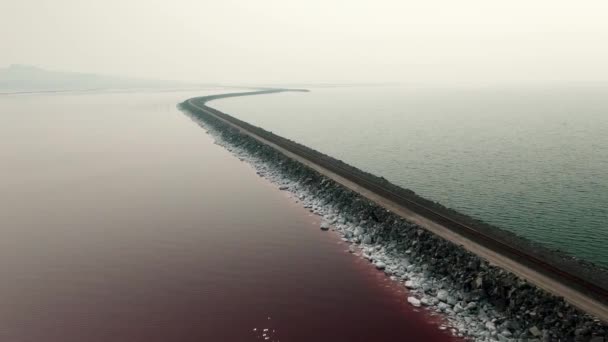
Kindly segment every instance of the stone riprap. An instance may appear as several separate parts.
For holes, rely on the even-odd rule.
[[[404,300],[417,307],[424,307],[443,316],[445,323],[440,329],[449,328],[453,334],[479,341],[607,341],[608,327],[595,318],[581,312],[564,301],[489,263],[461,247],[436,236],[418,225],[411,223],[285,155],[207,114],[190,112],[183,108],[186,113],[212,135],[217,143],[254,167],[259,175],[276,184],[281,190],[290,192],[294,200],[322,218],[320,230],[330,229],[340,234],[343,240],[350,243],[349,252],[368,260],[380,271],[409,289],[409,294]]]

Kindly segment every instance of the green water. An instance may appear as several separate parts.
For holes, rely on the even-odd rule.
[[[227,99],[211,102],[211,106],[326,153],[460,211],[549,246],[563,250],[576,256],[608,267],[608,87],[590,86],[509,88],[497,89],[419,89],[396,87],[313,88],[310,93],[287,93]]]

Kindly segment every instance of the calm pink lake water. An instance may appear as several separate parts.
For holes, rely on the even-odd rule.
[[[456,340],[438,329],[439,321],[423,312],[417,312],[405,302],[406,293],[368,263],[345,252],[347,248],[333,233],[320,232],[317,219],[273,186],[258,177],[252,169],[215,144],[204,131],[174,107],[181,100],[210,92],[193,92],[72,94],[0,96],[0,223],[0,340],[17,342],[260,341],[265,328],[270,341],[452,341]]]

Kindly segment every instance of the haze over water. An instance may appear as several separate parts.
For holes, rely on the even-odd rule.
[[[285,93],[262,96],[233,98],[211,102],[211,106],[249,122],[343,160],[364,170],[386,178],[425,197],[528,238],[608,267],[608,123],[608,87],[582,86],[541,86],[450,89],[383,87],[312,88],[310,93]]]
[[[318,219],[274,186],[256,175],[255,170],[215,144],[205,131],[176,108],[176,104],[190,97],[220,92],[222,90],[189,92],[134,92],[0,96],[0,221],[0,269],[1,273],[0,340],[26,342],[131,342],[208,341],[237,342],[262,340],[265,328],[270,341],[457,341],[439,328],[437,319],[416,311],[406,301],[406,291],[366,261],[346,252],[347,247],[333,232],[320,232]]]

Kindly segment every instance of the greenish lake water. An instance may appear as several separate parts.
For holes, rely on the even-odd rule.
[[[420,89],[392,86],[387,87],[312,88],[310,93],[288,93],[227,99],[211,102],[211,106],[345,161],[362,169],[384,177],[423,196],[533,240],[608,267],[608,87],[589,86],[476,89]]]

